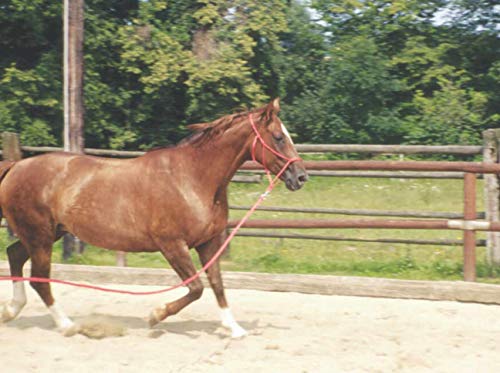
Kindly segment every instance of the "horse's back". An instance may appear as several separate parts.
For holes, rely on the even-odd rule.
[[[45,200],[52,194],[58,191],[58,189],[66,184],[77,184],[80,179],[85,178],[96,173],[96,172],[103,162],[96,157],[91,157],[83,155],[71,153],[57,152],[42,155],[21,160],[13,165],[5,178],[0,185],[0,196],[7,204],[11,199],[23,194],[23,198],[33,199],[38,198]],[[117,161],[109,159],[108,163],[114,163]]]
[[[8,220],[12,220],[15,225],[31,226],[43,224],[51,224],[50,229],[54,230],[58,225],[64,230],[75,234],[86,241],[102,246],[112,248],[117,247],[116,242],[107,242],[114,237],[114,241],[128,241],[122,237],[126,234],[129,241],[139,241],[143,238],[137,236],[148,227],[139,224],[135,226],[137,234],[132,237],[130,226],[137,222],[141,194],[137,192],[136,184],[141,181],[141,166],[132,160],[122,160],[103,158],[67,153],[52,153],[23,160],[15,164],[0,185],[0,199]],[[100,238],[107,229],[110,233],[106,239]],[[136,242],[128,242],[128,246],[140,245]]]
[[[21,194],[23,197],[31,197],[30,199],[36,196],[40,190],[45,188],[47,184],[51,181],[66,168],[69,161],[78,155],[73,154],[57,153],[52,153],[25,159],[15,162],[0,184],[0,197],[2,200],[2,205],[6,205],[14,199],[18,199]]]

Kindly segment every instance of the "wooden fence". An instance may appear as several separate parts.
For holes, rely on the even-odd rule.
[[[423,224],[419,221],[409,221],[407,228],[418,222],[423,229],[464,229],[464,241],[456,240],[404,240],[388,239],[368,240],[338,236],[326,236],[278,233],[240,231],[239,236],[254,236],[349,241],[405,243],[451,245],[464,243],[472,246],[488,244],[488,258],[491,263],[500,264],[500,241],[498,232],[489,232],[487,241],[471,239],[476,229],[483,229],[476,226],[471,228],[469,222],[484,218],[491,223],[487,229],[496,230],[498,219],[499,194],[498,189],[498,173],[500,169],[488,168],[487,164],[498,163],[498,145],[500,137],[500,130],[488,130],[483,133],[484,142],[482,146],[428,146],[406,145],[318,145],[300,144],[295,147],[301,154],[341,153],[386,154],[437,154],[475,156],[483,155],[483,163],[465,162],[411,162],[389,161],[307,161],[306,167],[311,175],[353,177],[446,178],[462,178],[469,179],[477,173],[491,172],[485,175],[485,191],[486,209],[485,213],[475,211],[462,214],[407,211],[392,211],[321,209],[298,209],[302,212],[329,214],[376,216],[388,216],[447,219],[454,221],[466,222],[453,228],[443,225],[444,220],[434,227]],[[15,133],[3,133],[3,159],[19,160],[22,152],[33,154],[63,150],[61,148],[21,146]],[[115,157],[133,157],[141,155],[145,152],[96,149],[85,149],[86,154]],[[261,166],[248,161],[242,168],[243,172],[252,172],[251,181],[260,180],[255,174],[261,172]],[[312,228],[311,223],[297,220],[292,224],[285,225],[295,228]],[[267,221],[261,223],[260,227],[273,229],[284,226]],[[323,224],[323,228],[337,228],[346,224],[338,222]],[[358,224],[362,227],[371,228],[370,223],[362,220],[358,220],[347,224]],[[466,279],[473,280],[475,275],[468,262]],[[292,212],[292,209],[283,207],[268,207],[267,210]],[[230,206],[234,209],[243,209],[245,206]],[[388,228],[379,224],[372,221],[376,227]],[[247,175],[238,181],[249,181]],[[259,227],[255,220],[252,227]],[[465,256],[471,257],[469,249]],[[124,262],[124,256],[118,260]],[[300,212],[296,208],[293,212]]]

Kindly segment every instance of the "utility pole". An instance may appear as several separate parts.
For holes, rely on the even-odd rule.
[[[83,135],[84,121],[83,90],[83,51],[84,29],[84,0],[64,0],[63,19],[63,37],[64,41],[63,66],[64,83],[63,87],[64,107],[64,150],[77,153],[84,153],[84,139]],[[66,259],[71,255],[76,243],[79,246],[78,251],[84,250],[79,240],[68,234],[64,236],[63,247],[63,258]]]

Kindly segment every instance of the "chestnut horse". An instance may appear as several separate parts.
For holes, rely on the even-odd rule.
[[[276,174],[287,162],[275,153],[294,159],[297,154],[290,137],[278,116],[280,100],[276,99],[264,107],[252,111],[225,116],[213,122],[190,125],[194,133],[174,147],[153,150],[138,158],[121,160],[58,152],[42,155],[15,162],[0,162],[0,205],[2,213],[19,239],[7,248],[11,276],[23,276],[23,264],[31,258],[31,277],[50,278],[52,244],[67,232],[72,233],[84,241],[99,247],[130,252],[151,252],[160,251],[182,280],[188,279],[196,273],[188,249],[195,248],[203,265],[210,260],[223,241],[228,215],[227,187],[232,177],[241,165],[255,154],[255,159]],[[231,329],[232,337],[241,337],[247,332],[234,320],[226,300],[218,262],[205,271],[221,311],[222,324]],[[199,277],[188,285],[188,294],[153,310],[148,318],[151,326],[170,316],[174,315],[202,295],[203,286]],[[47,306],[58,328],[66,335],[74,334],[78,329],[54,301],[49,283],[30,282]],[[16,317],[26,303],[25,282],[13,281],[13,299],[4,306],[2,320],[7,321]],[[290,164],[281,177],[291,191],[301,188],[308,178],[303,163],[300,159]],[[255,139],[257,135],[257,130],[271,151]]]

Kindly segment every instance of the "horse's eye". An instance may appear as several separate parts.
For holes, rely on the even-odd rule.
[[[283,134],[281,133],[273,133],[272,135],[274,140],[277,142],[282,142],[283,140]]]

